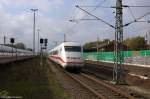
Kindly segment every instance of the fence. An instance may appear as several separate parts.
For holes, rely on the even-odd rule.
[[[150,50],[144,50],[142,51],[124,51],[123,53],[124,59],[124,63],[140,64],[146,65],[150,65]],[[83,53],[84,58],[87,59],[96,60],[105,61],[109,61],[114,62],[114,54],[115,56],[114,52],[90,52],[88,53]]]

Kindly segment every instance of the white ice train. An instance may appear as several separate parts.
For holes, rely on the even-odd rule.
[[[11,47],[0,44],[0,57],[5,57],[16,56],[20,57],[18,56],[32,56],[33,55],[32,51],[21,49]]]
[[[82,55],[82,47],[79,43],[73,42],[64,42],[62,43],[53,49],[49,51],[49,59],[59,64],[64,68],[66,69],[79,70],[83,67],[84,63],[84,61]]]

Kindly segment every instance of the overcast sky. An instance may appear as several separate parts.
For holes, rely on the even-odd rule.
[[[12,37],[16,38],[16,42],[23,42],[27,45],[25,46],[32,48],[33,28],[33,14],[30,9],[35,8],[39,9],[39,10],[36,14],[36,31],[39,27],[40,31],[40,37],[44,38],[48,38],[49,42],[49,48],[50,48],[55,45],[55,41],[59,43],[63,41],[63,35],[66,34],[67,41],[76,41],[82,44],[89,41],[95,41],[98,35],[101,40],[105,39],[109,39],[113,40],[114,38],[114,30],[110,27],[103,23],[99,21],[85,21],[69,22],[69,20],[74,19],[93,18],[82,11],[75,7],[75,5],[86,5],[111,6],[115,5],[115,1],[117,0],[0,0],[0,43],[4,42],[3,41],[4,34],[7,38],[7,42],[8,42],[10,37]],[[136,36],[140,35],[143,36],[147,33],[150,28],[150,24],[146,23],[135,23],[125,28],[124,29],[124,38]],[[103,8],[100,7],[96,8],[88,8],[84,7],[84,9],[99,17],[113,25],[114,25],[115,21],[114,17],[116,17],[114,13],[115,9]],[[150,0],[123,0],[123,4],[126,5],[145,5],[150,6]],[[141,16],[150,11],[150,8],[131,8],[132,11],[135,17],[137,18]],[[133,20],[133,18],[128,8],[126,8],[122,11],[124,11],[124,24]],[[146,16],[140,20],[148,20],[150,19],[150,15]]]

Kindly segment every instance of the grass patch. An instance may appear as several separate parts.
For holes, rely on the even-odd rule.
[[[45,66],[48,66],[44,69],[48,68],[47,71],[48,78],[51,90],[54,90],[52,91],[53,97],[53,99],[71,99],[68,97],[70,97],[69,93],[65,91],[64,90],[58,80],[55,76],[56,76],[54,72],[49,68],[49,65],[47,61]]]
[[[44,66],[40,66],[40,59],[41,58],[37,57],[36,58],[20,62],[18,62],[6,65],[7,66],[0,67],[0,96],[20,96],[24,99],[67,99],[67,98],[69,99],[69,95],[65,92],[55,77],[55,75],[51,70],[49,67],[48,63],[45,61],[48,59],[44,58],[43,65]]]

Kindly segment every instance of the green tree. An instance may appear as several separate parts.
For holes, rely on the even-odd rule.
[[[14,45],[16,48],[22,49],[26,49],[26,48],[25,44],[22,43],[18,43]]]
[[[137,50],[135,51],[140,50],[141,50],[145,49],[146,42],[145,41],[144,37],[137,36],[139,37],[128,38],[124,41],[125,45],[126,45],[132,50]]]
[[[95,42],[91,42],[85,43],[83,47],[86,49],[90,49],[90,48],[98,46],[97,45],[97,41],[93,41]],[[112,42],[113,41],[111,41],[108,39],[104,39],[103,41],[99,41],[98,44],[101,45],[108,44]]]

